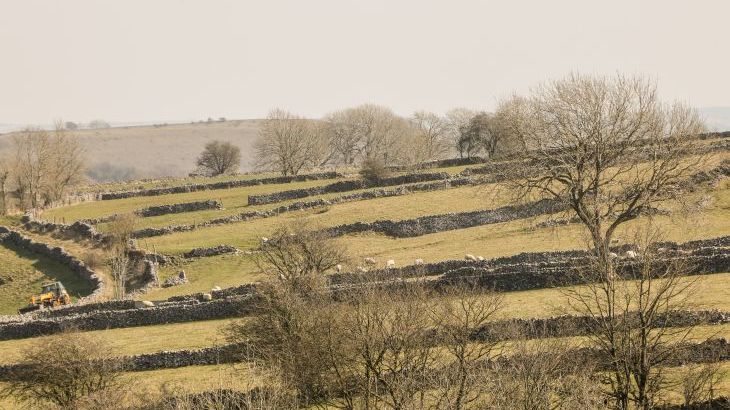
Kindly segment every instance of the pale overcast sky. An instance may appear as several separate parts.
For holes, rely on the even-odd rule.
[[[82,121],[99,118],[114,122],[200,119],[205,117],[258,118],[276,105],[314,118],[337,108],[368,102],[384,104],[405,115],[421,108],[441,112],[456,106],[490,109],[500,97],[574,70],[591,73],[642,73],[655,77],[665,99],[680,99],[699,107],[730,106],[730,0],[513,1],[280,0],[236,1],[210,0],[63,0],[0,0],[0,123],[48,124],[55,119]]]

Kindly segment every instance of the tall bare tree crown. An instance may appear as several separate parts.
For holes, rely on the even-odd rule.
[[[513,185],[521,195],[536,193],[564,201],[588,229],[596,247],[606,251],[611,238],[618,226],[634,218],[657,202],[675,197],[681,184],[696,167],[699,160],[694,155],[697,141],[695,137],[705,129],[695,110],[681,103],[667,104],[660,102],[655,83],[643,77],[596,77],[575,74],[538,87],[527,97],[514,97],[502,103],[498,112],[511,135],[515,137],[526,161],[509,170]]]

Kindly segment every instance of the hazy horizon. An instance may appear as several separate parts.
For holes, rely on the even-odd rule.
[[[726,72],[730,57],[723,49],[725,19],[730,13],[730,2],[706,0],[693,2],[691,8],[681,1],[619,1],[601,4],[581,1],[466,1],[455,3],[424,1],[290,1],[252,2],[175,0],[108,2],[74,0],[65,2],[0,0],[0,90],[0,124],[49,124],[58,119],[83,123],[98,118],[114,123],[186,122],[221,117],[234,119],[261,118],[274,106],[315,118],[336,109],[367,102],[389,106],[403,116],[420,109],[442,112],[457,106],[490,110],[499,98],[574,71],[603,74],[619,72],[648,75],[657,81],[663,99],[684,101],[701,108],[730,107],[730,84]]]

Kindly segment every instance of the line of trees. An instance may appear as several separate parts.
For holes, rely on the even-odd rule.
[[[83,147],[74,135],[67,132],[60,123],[54,131],[47,131],[39,129],[27,129],[17,134],[12,138],[9,153],[0,158],[0,213],[4,214],[9,211],[11,204],[23,210],[41,207],[56,201],[62,200],[69,190],[83,181],[86,166]]]
[[[400,117],[387,107],[370,104],[365,104],[330,113],[320,120],[308,119],[281,109],[273,109],[264,121],[255,149],[257,165],[262,168],[275,170],[285,175],[295,175],[303,170],[325,165],[355,166],[367,160],[376,160],[385,165],[414,165],[426,161],[445,158],[456,152],[461,156],[485,155],[492,157],[499,154],[508,139],[500,116],[461,108],[452,110],[444,116],[420,110],[408,118]]]

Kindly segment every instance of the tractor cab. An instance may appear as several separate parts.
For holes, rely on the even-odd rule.
[[[41,290],[41,294],[47,294],[52,293],[55,297],[59,297],[62,295],[67,293],[65,288],[61,282],[54,282],[43,285]]]
[[[61,282],[53,282],[42,285],[40,294],[36,296],[31,296],[29,305],[18,310],[21,315],[22,314],[46,308],[51,308],[71,304],[71,298],[70,296]]]

